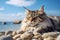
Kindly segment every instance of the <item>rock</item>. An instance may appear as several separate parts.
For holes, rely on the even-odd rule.
[[[44,40],[55,40],[55,38],[51,37],[47,37],[49,38],[44,38]]]
[[[3,25],[6,25],[8,23],[6,22],[2,22]]]
[[[36,32],[32,33],[34,34],[34,36],[38,35],[42,35],[40,33]]]
[[[56,40],[60,40],[60,34],[56,39]]]
[[[38,40],[44,40],[42,38],[38,38]]]
[[[0,36],[5,35],[5,32],[0,32]]]
[[[1,35],[0,40],[14,40],[11,36],[7,35],[8,36],[2,36]]]
[[[31,40],[43,40],[41,38],[35,39],[35,38]]]
[[[17,40],[15,39],[20,38],[21,34],[18,34],[14,36],[13,39]]]
[[[22,34],[26,31],[17,30],[17,34]]]
[[[38,38],[42,39],[42,36],[41,35],[37,35],[32,37],[35,39],[40,39]]]
[[[6,34],[7,35],[11,34],[12,36],[13,31],[7,31]]]
[[[12,23],[16,24],[20,24],[21,23],[21,19],[20,21],[18,20],[16,20]]]
[[[39,40],[37,39],[31,39],[34,40]]]
[[[21,35],[21,39],[26,40],[31,40],[33,36],[33,33],[29,32],[26,32]]]
[[[42,35],[41,34],[36,32],[37,33],[34,33],[33,39],[43,40],[42,39]]]
[[[44,33],[42,36],[43,38],[52,37],[56,38],[59,34],[59,32],[47,32],[49,33]]]
[[[23,40],[21,38],[17,38],[16,40]]]
[[[41,40],[42,39],[42,35],[40,33],[36,32],[35,31],[33,38],[34,39],[40,39]]]
[[[17,34],[15,30],[12,34],[12,36],[18,35]]]

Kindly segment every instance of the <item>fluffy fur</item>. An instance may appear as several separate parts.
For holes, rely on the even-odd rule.
[[[52,28],[53,26],[50,20],[45,13],[44,10],[43,5],[40,10],[30,11],[32,10],[27,10],[26,15],[23,21],[22,20],[22,24],[20,30],[25,31],[27,31],[27,28],[32,27],[36,27],[36,29],[39,28],[43,29],[41,30],[47,29],[47,31],[50,31],[54,29]],[[30,29],[29,28],[29,30],[30,30]],[[40,31],[40,30],[39,29],[39,31]]]

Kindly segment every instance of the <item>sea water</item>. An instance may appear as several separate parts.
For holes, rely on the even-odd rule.
[[[0,32],[4,31],[13,30],[18,30],[20,28],[20,24],[15,24],[12,22],[7,22],[6,24],[2,24],[2,22],[0,22]]]

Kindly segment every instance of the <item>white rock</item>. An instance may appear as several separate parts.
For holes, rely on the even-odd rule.
[[[40,35],[35,35],[37,36],[33,36],[33,38],[38,39],[38,38],[42,39],[42,36]]]
[[[52,37],[56,38],[59,34],[59,32],[47,32],[49,33],[44,33],[42,36],[43,38]]]
[[[31,39],[34,40],[39,40],[37,39]]]
[[[20,38],[21,34],[18,34],[14,36],[13,39],[17,40],[15,39]]]
[[[47,37],[49,38],[44,38],[44,40],[55,40],[55,38],[51,37]]]
[[[31,39],[33,36],[33,34],[29,32],[25,32],[25,33],[21,35],[21,39],[27,40],[31,40]]]
[[[21,38],[17,38],[16,40],[23,40]]]
[[[12,34],[12,36],[18,35],[17,34],[15,30]]]
[[[60,40],[60,35],[59,35],[56,40]]]
[[[34,36],[38,35],[42,35],[40,33],[36,32],[34,32]]]
[[[19,30],[15,31],[18,33],[16,34],[22,34],[26,31]]]

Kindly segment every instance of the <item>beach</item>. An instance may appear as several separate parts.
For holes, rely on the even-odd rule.
[[[0,22],[0,32],[11,30],[16,30],[20,28],[20,24],[13,24],[13,22],[5,22],[8,24],[2,24],[2,22]]]

